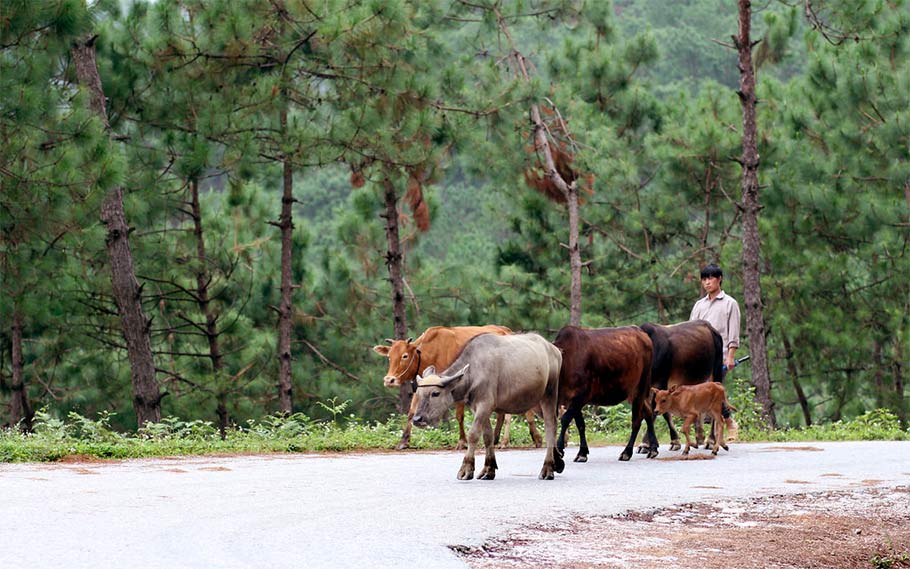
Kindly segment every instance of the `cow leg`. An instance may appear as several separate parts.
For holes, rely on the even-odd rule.
[[[655,418],[653,413],[649,408],[645,407],[643,410],[646,424],[646,432],[644,436],[647,437],[650,449],[648,453],[648,458],[655,458],[659,453],[659,441],[657,440],[655,428]]]
[[[632,432],[629,440],[619,459],[621,461],[628,461],[632,458],[634,444],[639,432],[642,420],[647,413],[645,409],[645,401],[640,399],[633,402]],[[649,449],[649,458],[657,455],[656,449]],[[653,428],[653,418],[650,427],[651,432],[648,438],[650,439],[654,437]],[[651,452],[655,453],[652,456]]]
[[[467,437],[467,449],[457,476],[458,480],[470,480],[474,477],[476,448],[483,430],[483,419],[489,424],[490,412],[483,413],[475,409],[474,420]]]
[[[704,429],[703,426],[704,424],[703,415],[700,414],[695,422],[696,437],[696,441],[695,448],[699,448],[704,444],[706,448],[711,444],[711,441],[706,442]],[[711,431],[712,435],[708,438],[713,438],[713,427]]]
[[[525,413],[525,417],[528,423],[530,436],[532,437],[533,443],[536,448],[540,448],[543,443],[542,438],[536,424],[535,419],[535,410],[530,410]]]
[[[575,425],[579,432],[579,451],[574,461],[583,463],[588,461],[589,448],[586,439],[586,430],[583,414],[580,407],[576,412],[574,419],[575,419]]]
[[[714,434],[715,439],[714,454],[718,453],[718,447],[730,452],[724,437],[724,432],[725,422],[721,413],[715,413],[714,418],[715,427]]]
[[[410,404],[406,421],[403,431],[401,439],[396,447],[396,450],[403,450],[408,448],[411,434],[413,415],[414,417],[418,404],[418,399],[415,393],[411,398]]]
[[[687,415],[684,419],[682,430],[684,435],[686,439],[686,445],[682,453],[684,455],[688,455],[691,445],[690,429],[693,422],[697,422],[699,419],[699,415]]]
[[[561,422],[561,429],[558,440],[558,448],[562,456],[564,456],[565,443],[566,439],[565,436],[568,426],[573,419],[579,432],[579,451],[573,462],[587,462],[589,451],[586,440],[584,420],[581,409],[584,403],[570,403],[562,417]]]
[[[679,438],[679,434],[675,428],[671,415],[668,413],[664,413],[663,416],[667,424],[671,439],[670,448],[673,451],[680,450],[681,446],[681,443]]]
[[[497,412],[496,426],[494,436],[494,443],[500,448],[507,448],[509,444],[510,440],[511,415],[509,414]],[[501,437],[504,428],[504,435]]]
[[[493,430],[490,421],[490,413],[486,413],[481,422],[481,426],[485,450],[485,457],[484,466],[477,478],[479,480],[491,480],[495,479],[496,470],[498,467],[496,460]],[[472,426],[472,433],[474,430],[474,426]],[[475,425],[478,423],[475,418]]]
[[[539,478],[543,480],[553,480],[555,477],[555,473],[563,473],[565,465],[562,455],[557,449],[557,423],[558,409],[556,388],[554,387],[551,392],[546,394],[540,405],[540,412],[544,420],[545,431],[546,451],[544,463],[539,475]]]
[[[466,448],[466,436],[464,426],[465,406],[464,402],[457,402],[455,409],[456,418],[459,428],[459,440],[455,450],[461,450]]]
[[[496,421],[494,429],[494,444],[499,446],[502,428],[503,428],[504,418],[504,414],[500,413],[496,413]]]

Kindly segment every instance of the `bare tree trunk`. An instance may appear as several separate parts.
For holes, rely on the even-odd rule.
[[[776,425],[768,362],[760,278],[761,243],[758,227],[758,216],[760,209],[758,175],[759,157],[757,143],[755,76],[752,57],[753,44],[750,39],[751,17],[751,0],[739,0],[739,35],[733,37],[739,55],[740,83],[739,95],[743,111],[743,153],[740,161],[743,169],[742,183],[743,235],[743,264],[744,296],[752,366],[752,382],[756,390],[756,397],[762,408],[762,417],[767,427],[774,429]]]
[[[566,194],[569,223],[569,247],[571,279],[570,314],[570,324],[574,326],[580,326],[582,310],[581,281],[581,273],[582,265],[578,240],[579,232],[579,197],[574,183]]]
[[[289,157],[285,156],[283,163],[283,189],[281,214],[279,222],[281,237],[281,276],[278,333],[279,383],[279,404],[281,412],[289,414],[292,412],[292,389],[291,344],[292,318],[292,239],[294,226],[293,221],[293,178],[292,165]],[[287,105],[285,104],[280,113],[281,133],[287,132]]]
[[[894,394],[896,399],[897,413],[902,425],[908,426],[908,407],[905,393],[906,383],[904,377],[905,370],[903,366],[904,358],[904,347],[901,342],[900,338],[896,338],[893,362]]]
[[[160,422],[160,402],[162,397],[156,377],[150,337],[151,319],[146,316],[141,305],[141,287],[136,279],[129,241],[130,230],[123,210],[122,188],[116,186],[104,199],[101,209],[101,219],[107,229],[106,242],[111,269],[113,295],[117,306],[130,364],[133,393],[133,403],[139,427],[148,422]],[[96,63],[94,43],[97,35],[75,42],[71,50],[79,83],[89,92],[91,109],[101,118],[105,126],[109,126],[102,84]]]
[[[811,410],[806,396],[799,380],[799,371],[788,336],[785,333],[782,337],[784,346],[786,353],[786,357],[788,372],[791,377],[792,384],[795,390],[803,413],[805,425],[808,427],[812,425]]]
[[[884,382],[884,370],[882,354],[882,345],[878,338],[873,338],[873,353],[872,357],[874,369],[873,375],[875,390],[875,407],[880,409],[886,407],[888,398],[886,394],[886,390]]]
[[[405,339],[407,335],[407,319],[404,290],[403,267],[403,255],[401,249],[398,222],[397,193],[387,171],[383,179],[385,211],[382,215],[386,222],[386,233],[388,250],[385,256],[392,289],[394,333],[396,339]],[[409,409],[411,396],[411,386],[407,384],[400,387],[398,401],[398,411],[403,414],[407,413]]]
[[[24,378],[23,337],[23,327],[22,316],[18,306],[14,306],[12,316],[11,337],[12,347],[11,351],[12,359],[12,382],[11,386],[12,394],[10,405],[10,427],[18,426],[22,432],[32,432],[32,422],[34,415],[29,402],[27,389]]]
[[[205,243],[201,208],[199,198],[199,187],[198,180],[194,179],[189,182],[191,213],[194,225],[194,237],[196,242],[197,264],[197,282],[196,297],[199,308],[205,318],[205,333],[209,348],[209,357],[211,361],[213,372],[220,381],[223,368],[223,357],[221,351],[219,339],[220,334],[217,327],[218,314],[213,310],[209,293],[209,286],[211,275],[207,267],[209,263]],[[226,431],[229,424],[226,402],[226,389],[219,386],[217,412],[219,419],[219,429],[222,440],[226,439]]]
[[[544,158],[546,176],[563,195],[566,201],[569,220],[569,241],[568,245],[571,277],[570,302],[570,325],[580,326],[582,310],[581,261],[578,239],[579,233],[579,199],[577,181],[568,183],[560,174],[556,167],[554,157],[547,134],[547,130],[540,113],[539,105],[533,104],[530,109],[532,122],[535,151]],[[497,18],[500,29],[508,40],[512,49],[511,57],[515,60],[517,67],[525,81],[530,82],[530,75],[525,58],[518,50],[511,36],[505,19],[495,6],[493,10]],[[566,128],[566,135],[570,134]]]

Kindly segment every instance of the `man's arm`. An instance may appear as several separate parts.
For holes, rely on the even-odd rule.
[[[740,337],[741,316],[738,303],[734,300],[731,304],[728,320],[728,329],[729,339],[725,361],[726,368],[731,369],[735,366],[735,353],[739,345]]]

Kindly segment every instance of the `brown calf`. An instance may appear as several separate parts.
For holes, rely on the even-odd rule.
[[[684,418],[682,430],[687,442],[686,446],[682,454],[688,454],[691,446],[690,429],[692,425],[697,423],[704,414],[712,416],[715,433],[712,454],[716,455],[720,447],[729,450],[724,439],[724,421],[722,417],[722,410],[725,405],[731,409],[736,410],[727,400],[725,389],[720,383],[708,382],[689,386],[681,385],[671,385],[669,390],[660,390],[652,388],[656,405],[656,412],[660,414],[667,413]]]

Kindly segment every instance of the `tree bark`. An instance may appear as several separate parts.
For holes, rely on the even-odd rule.
[[[279,382],[279,404],[281,412],[289,414],[292,412],[292,369],[291,362],[292,300],[292,239],[294,226],[293,221],[293,172],[290,158],[285,156],[283,160],[283,189],[281,214],[279,222],[281,237],[281,275],[278,334]],[[286,134],[288,113],[285,94],[285,103],[280,113],[281,132]]]
[[[388,248],[385,257],[392,289],[393,317],[395,339],[401,340],[407,338],[407,319],[404,290],[403,269],[403,254],[401,250],[398,221],[399,216],[397,206],[398,197],[393,183],[387,171],[383,180],[385,211],[382,215],[386,222],[385,226]],[[398,413],[406,414],[409,410],[412,388],[408,384],[400,386],[398,400]]]
[[[909,422],[908,406],[906,402],[906,394],[905,396],[906,382],[904,376],[904,347],[899,337],[895,339],[895,346],[894,350],[895,356],[893,360],[893,373],[894,393],[896,401],[897,413],[902,425],[908,426]]]
[[[220,334],[217,327],[218,316],[212,307],[209,291],[210,273],[208,269],[208,260],[203,229],[198,180],[194,179],[189,182],[191,212],[194,225],[194,236],[196,244],[197,262],[197,284],[196,297],[198,306],[205,319],[205,333],[209,348],[209,356],[215,376],[220,378],[223,368],[223,357],[221,351],[219,338]],[[219,431],[223,441],[226,437],[226,432],[229,425],[229,416],[227,410],[227,394],[224,388],[219,387],[217,396],[218,400],[217,413],[219,420]]]
[[[807,398],[799,380],[799,370],[792,350],[792,346],[787,335],[785,333],[782,337],[784,346],[786,353],[786,357],[788,372],[791,377],[792,384],[795,390],[803,413],[805,425],[808,427],[812,425],[811,410]]]
[[[10,427],[15,428],[17,425],[22,432],[31,432],[34,415],[30,405],[27,389],[24,378],[23,337],[23,325],[22,316],[18,306],[14,306],[12,317],[11,333],[12,377],[12,395],[10,405]]]
[[[150,337],[151,319],[146,316],[141,305],[141,287],[136,279],[129,240],[130,229],[127,223],[123,207],[122,188],[117,186],[104,197],[101,209],[101,220],[107,229],[106,244],[111,268],[112,288],[130,363],[133,394],[133,404],[139,428],[148,422],[160,422],[160,401],[162,397],[156,377]],[[90,98],[90,107],[99,117],[107,129],[109,125],[102,85],[96,62],[94,43],[97,35],[77,41],[72,47],[71,51],[79,83],[88,91]]]
[[[752,366],[752,382],[756,390],[756,397],[762,408],[762,417],[767,427],[776,429],[776,421],[771,393],[771,383],[768,362],[760,278],[761,245],[758,224],[758,217],[760,208],[758,176],[759,158],[757,143],[755,75],[752,59],[753,44],[750,37],[751,19],[751,0],[739,0],[739,35],[733,38],[739,54],[740,86],[739,96],[743,112],[743,150],[740,162],[742,166],[743,251],[742,255],[745,308]]]

